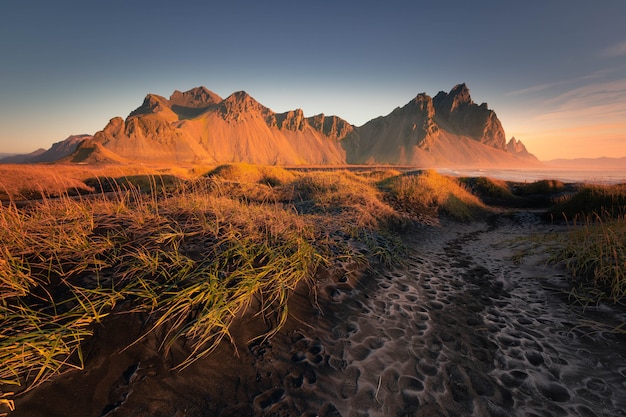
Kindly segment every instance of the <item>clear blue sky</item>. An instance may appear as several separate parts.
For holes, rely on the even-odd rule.
[[[487,102],[501,119],[507,135],[520,139],[541,159],[566,157],[626,156],[626,0],[503,1],[312,1],[200,1],[79,1],[1,0],[0,5],[0,152],[28,152],[79,133],[96,133],[114,116],[126,117],[150,92],[168,97],[174,91],[203,85],[223,97],[242,89],[278,113],[300,107],[309,116],[319,113],[338,115],[358,126],[405,104],[421,91],[433,96],[440,90],[448,91],[457,83],[466,82],[476,103]]]

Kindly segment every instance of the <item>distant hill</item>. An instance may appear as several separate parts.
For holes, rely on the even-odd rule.
[[[466,84],[458,84],[449,93],[441,92],[432,98],[422,93],[403,107],[394,110],[386,116],[374,119],[358,128],[337,116],[318,115],[306,118],[301,109],[276,114],[243,91],[236,92],[224,99],[204,87],[198,87],[185,92],[176,91],[168,98],[149,93],[141,105],[125,118],[115,117],[100,131],[92,135],[77,135],[55,144],[48,150],[29,157],[24,162],[45,162],[58,161],[78,163],[115,162],[119,163],[148,162],[191,163],[195,162],[212,163],[243,162],[274,165],[342,165],[347,163],[406,164],[428,167],[514,167],[540,164],[519,140],[512,138],[507,144],[502,126],[496,115],[485,103],[478,105],[473,102]]]
[[[54,162],[73,154],[81,143],[93,137],[92,135],[83,134],[81,135],[73,135],[62,141],[54,143],[50,149],[43,153],[33,158],[30,162]]]
[[[556,159],[545,161],[543,161],[547,168],[552,168],[572,169],[617,170],[626,170],[626,157],[618,158],[601,157],[599,158],[588,158],[566,159]]]
[[[43,149],[39,149],[36,151],[28,154],[16,155],[0,159],[0,163],[28,163],[51,162],[56,162],[74,153],[78,147],[84,140],[93,138],[93,136],[85,134],[80,135],[74,135],[70,136],[64,140],[55,143],[47,150]]]
[[[46,152],[46,149],[41,148],[27,154],[16,154],[5,156],[0,159],[0,163],[5,164],[16,164],[29,163],[34,158]]]

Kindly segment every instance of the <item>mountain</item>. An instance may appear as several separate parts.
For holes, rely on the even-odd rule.
[[[243,162],[271,165],[399,164],[427,167],[516,167],[541,164],[521,142],[512,137],[507,143],[504,130],[494,111],[488,108],[486,103],[474,104],[466,84],[458,84],[449,93],[439,92],[434,98],[422,93],[402,107],[397,108],[387,115],[376,118],[359,127],[355,127],[339,117],[320,114],[306,118],[301,108],[279,114],[261,104],[243,90],[223,98],[202,86],[183,92],[176,90],[169,98],[149,93],[141,104],[125,118],[115,117],[100,131],[92,135],[76,135],[54,144],[49,150],[25,158],[27,162],[61,161],[79,163],[130,163],[137,162],[190,163],[194,162],[213,163]]]
[[[335,116],[317,115],[306,119],[301,109],[279,114],[262,105],[244,91],[236,92],[224,99],[202,86],[185,92],[175,91],[169,99],[149,93],[141,106],[132,112],[125,120],[119,117],[112,119],[103,130],[96,133],[92,139],[84,142],[69,160],[73,162],[88,162],[119,159],[149,162],[245,162],[261,164],[293,165],[310,164],[345,164],[345,152],[338,141],[353,129],[350,124]],[[103,155],[103,150],[109,151],[108,155]]]
[[[92,135],[84,134],[79,135],[72,135],[62,141],[54,143],[51,147],[43,153],[34,157],[29,161],[30,163],[43,162],[53,162],[62,159],[74,153],[80,144],[84,141],[92,138]]]
[[[470,92],[465,83],[456,86],[448,93],[441,91],[433,98],[433,104],[435,108],[437,121],[442,127],[451,132],[460,135],[465,135],[479,142],[497,149],[505,150],[505,135],[502,126],[495,113],[487,107],[486,103],[477,106],[471,99]]]
[[[504,130],[495,113],[487,107],[486,103],[478,105],[472,101],[469,90],[465,84],[459,84],[448,93],[440,92],[433,98],[423,93],[419,94],[405,106],[397,108],[386,116],[374,119],[362,126],[354,129],[342,141],[347,157],[347,162],[355,164],[370,164],[375,163],[412,165],[428,167],[494,167],[501,166],[512,167],[538,165],[539,161],[527,151],[523,143],[512,138],[507,145]]]

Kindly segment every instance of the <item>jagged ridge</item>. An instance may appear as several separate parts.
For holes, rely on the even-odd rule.
[[[185,92],[175,91],[169,99],[149,93],[140,107],[130,113],[126,120],[114,117],[102,131],[95,134],[93,140],[123,158],[131,160],[156,161],[246,162],[264,164],[345,164],[345,153],[339,142],[353,127],[338,117],[321,115],[305,118],[301,109],[278,114],[258,102],[244,91],[238,91],[223,99],[202,86]],[[89,161],[92,154],[83,152],[85,162]],[[98,148],[89,144],[84,144],[95,152]]]
[[[433,167],[448,166],[517,166],[539,163],[521,142],[513,138],[507,144],[504,130],[494,111],[485,104],[475,105],[466,84],[459,84],[448,93],[440,92],[433,98],[424,93],[419,94],[407,104],[394,110],[386,116],[376,118],[357,128],[339,117],[321,114],[305,118],[302,108],[277,114],[243,91],[237,91],[224,99],[202,86],[183,92],[175,90],[169,99],[155,94],[148,94],[141,105],[125,118],[115,117],[104,128],[93,136],[72,137],[55,145],[40,158],[60,158],[74,162],[101,162],[105,161],[128,162],[202,162],[209,163],[242,162],[277,165],[368,163],[405,164]],[[34,155],[26,159],[32,162]]]
[[[459,84],[448,93],[440,92],[433,98],[423,93],[419,94],[403,107],[394,109],[389,115],[374,119],[362,126],[356,128],[343,139],[342,143],[346,151],[348,163],[365,164],[375,163],[413,165],[428,167],[473,166],[491,167],[502,166],[512,167],[539,163],[537,159],[527,151],[521,142],[514,140],[509,147],[505,139],[505,132],[494,111],[489,109],[486,103],[478,105],[472,101],[469,90],[465,84]]]

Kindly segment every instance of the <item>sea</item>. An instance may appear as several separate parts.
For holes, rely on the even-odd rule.
[[[568,183],[577,183],[606,184],[606,185],[626,183],[626,167],[623,169],[612,169],[608,170],[598,169],[572,170],[552,169],[539,169],[535,168],[521,169],[448,169],[444,168],[436,169],[439,173],[452,176],[463,177],[488,177],[502,180],[518,182],[533,182],[546,179],[557,180]]]

